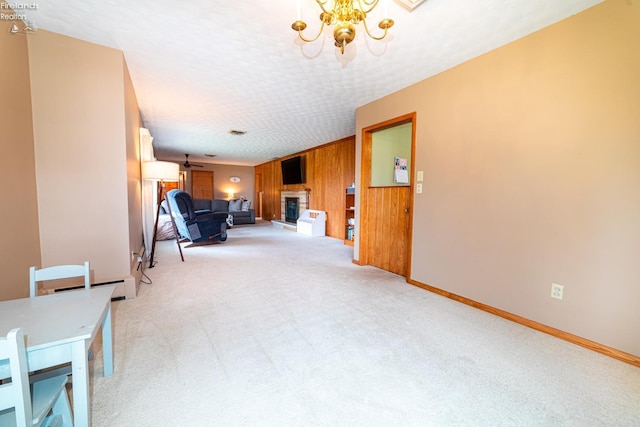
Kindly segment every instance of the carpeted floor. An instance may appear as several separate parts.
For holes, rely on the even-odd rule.
[[[403,278],[371,267],[360,267],[352,264],[353,249],[332,238],[303,236],[263,223],[234,227],[224,244],[184,249],[185,263],[180,262],[175,241],[158,242],[157,267],[145,271],[154,283],[141,285],[137,299],[113,302],[115,372],[112,377],[102,377],[101,350],[98,346],[91,376],[93,426],[579,426],[640,426],[640,369],[455,302],[407,284]]]

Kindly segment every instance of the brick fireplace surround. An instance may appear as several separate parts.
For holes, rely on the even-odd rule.
[[[300,213],[309,207],[310,191],[300,190],[302,191],[281,191],[281,221],[285,222],[285,216],[286,210],[285,199],[288,197],[298,198],[298,212]]]

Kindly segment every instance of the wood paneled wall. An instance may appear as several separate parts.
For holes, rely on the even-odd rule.
[[[263,190],[262,219],[269,220],[281,218],[281,191],[293,191],[306,190],[310,192],[310,209],[327,211],[327,223],[326,234],[331,237],[343,239],[344,235],[345,196],[346,188],[355,182],[355,135],[257,166],[254,171],[261,181],[255,188]],[[297,155],[305,157],[306,177],[306,184],[282,185],[280,161]]]

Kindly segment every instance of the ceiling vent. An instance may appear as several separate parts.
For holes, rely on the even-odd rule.
[[[246,131],[243,131],[231,129],[228,133],[235,136],[240,136],[246,134]]]
[[[396,2],[407,8],[410,12],[426,0],[396,0]]]

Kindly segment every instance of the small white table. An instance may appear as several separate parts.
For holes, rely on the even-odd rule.
[[[0,335],[6,335],[9,330],[18,327],[22,328],[26,338],[27,356],[30,372],[70,362],[72,363],[74,425],[89,427],[90,421],[88,351],[100,327],[102,327],[102,344],[104,364],[104,376],[110,376],[113,372],[113,361],[111,315],[111,299],[116,286],[103,286],[85,290],[70,291],[32,298],[26,298],[0,302]],[[8,366],[0,364],[0,379],[9,377]]]

